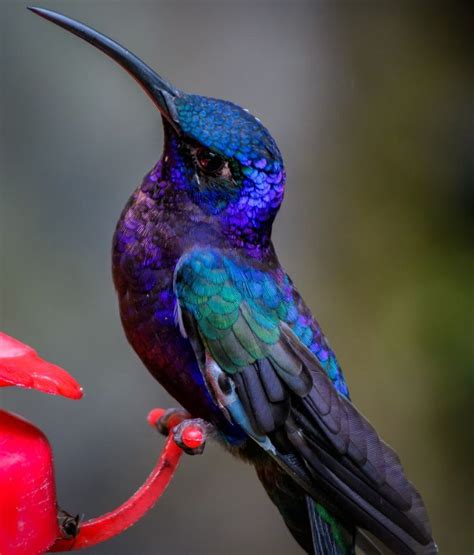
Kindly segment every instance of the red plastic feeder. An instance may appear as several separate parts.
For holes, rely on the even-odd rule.
[[[5,555],[29,555],[43,553],[54,543],[60,533],[57,516],[56,496],[52,453],[48,440],[40,430],[28,422],[17,416],[2,410],[0,414],[0,489],[1,493],[0,514],[0,554]]]
[[[67,537],[59,522],[56,496],[52,450],[46,437],[38,428],[20,417],[0,409],[0,555],[37,555],[50,551],[68,551],[89,547],[116,536],[131,526],[152,508],[170,482],[179,463],[182,452],[170,435],[162,452],[146,481],[129,500],[111,512],[85,522],[79,526],[75,537]],[[0,387],[13,386],[37,389],[47,393],[61,395],[74,399],[82,398],[82,388],[69,374],[59,367],[41,359],[34,349],[0,332]],[[202,432],[191,425],[183,433],[183,442],[190,448],[199,447],[204,441]],[[154,409],[147,418],[153,426],[164,413],[163,409]]]

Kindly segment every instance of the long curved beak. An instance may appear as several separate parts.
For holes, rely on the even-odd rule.
[[[29,10],[69,31],[88,42],[112,58],[128,72],[139,84],[154,102],[163,116],[176,128],[177,119],[173,99],[180,95],[180,91],[167,82],[136,56],[113,40],[80,22],[58,13],[46,9],[35,7],[28,7]]]

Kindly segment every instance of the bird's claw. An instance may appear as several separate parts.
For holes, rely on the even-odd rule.
[[[160,432],[163,436],[168,436],[173,428],[174,428],[183,421],[191,419],[191,415],[183,409],[179,408],[164,409],[158,408],[151,411],[148,416],[148,422]]]
[[[183,409],[177,408],[171,409],[154,409],[149,413],[148,418],[149,424],[157,429],[162,434],[166,436],[171,434],[176,444],[184,451],[188,454],[193,455],[202,454],[208,437],[213,433],[214,429],[213,425],[202,419],[198,418],[193,419],[189,413]]]
[[[184,451],[190,455],[200,455],[204,450],[207,439],[212,432],[214,428],[211,424],[199,418],[182,421],[171,430],[175,443]]]

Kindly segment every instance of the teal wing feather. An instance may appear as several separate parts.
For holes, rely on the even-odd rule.
[[[192,343],[211,394],[233,422],[238,424],[257,442],[316,500],[328,502],[330,509],[373,533],[397,552],[434,553],[427,515],[419,494],[405,477],[398,457],[378,436],[373,428],[337,388],[337,374],[331,356],[318,357],[311,347],[312,335],[300,318],[290,282],[282,270],[264,271],[248,260],[241,260],[216,249],[199,249],[184,255],[177,265],[174,286],[179,305],[180,324]]]

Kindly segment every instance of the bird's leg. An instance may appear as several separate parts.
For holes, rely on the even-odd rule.
[[[191,455],[202,454],[208,437],[214,433],[215,429],[213,425],[202,419],[198,418],[193,419],[189,413],[183,409],[177,408],[164,410],[162,409],[155,409],[150,412],[148,418],[149,423],[157,429],[162,434],[166,436],[172,434],[175,442],[182,450]]]

